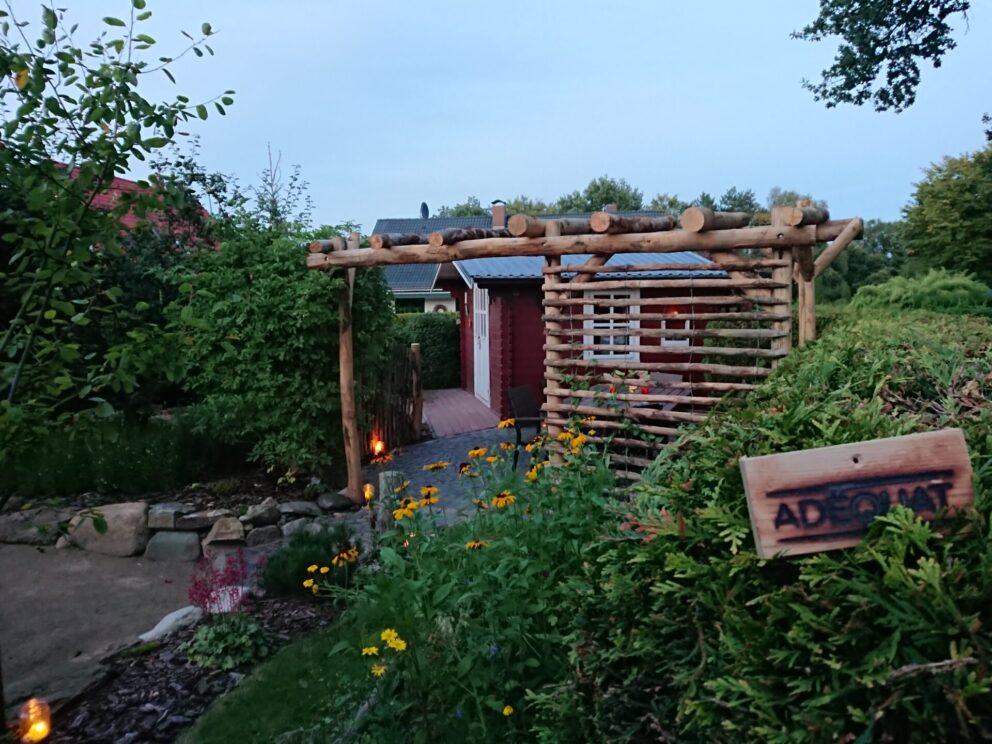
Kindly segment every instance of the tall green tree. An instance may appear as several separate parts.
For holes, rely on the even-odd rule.
[[[836,35],[842,39],[833,64],[823,72],[819,82],[803,81],[803,85],[813,93],[815,99],[833,107],[840,103],[864,104],[870,102],[877,111],[892,110],[898,112],[913,104],[921,76],[920,62],[929,62],[936,68],[940,67],[944,55],[956,46],[952,33],[951,21],[957,16],[965,20],[971,4],[968,0],[820,0],[820,11],[816,19],[799,31],[792,33],[793,38],[817,42]]]
[[[648,202],[647,209],[664,213],[677,219],[690,205],[690,203],[683,201],[676,195],[672,195],[665,193],[659,193]]]
[[[925,178],[917,184],[912,201],[904,208],[905,222],[905,246],[912,262],[925,268],[940,267],[950,270],[974,272],[985,284],[992,284],[992,144],[981,151],[954,158],[948,157],[927,169]]]
[[[739,190],[735,187],[731,187],[719,198],[719,208],[721,211],[754,213],[761,211],[761,206],[757,199],[753,190],[749,189]]]
[[[484,216],[489,214],[489,211],[481,205],[480,200],[474,196],[469,196],[465,201],[451,206],[442,205],[433,216],[438,217],[457,217]]]
[[[555,212],[566,213],[591,212],[603,209],[607,204],[616,204],[620,210],[641,210],[643,203],[643,195],[640,190],[632,186],[624,179],[614,179],[606,175],[593,179],[582,192],[574,191],[559,198],[555,205]]]

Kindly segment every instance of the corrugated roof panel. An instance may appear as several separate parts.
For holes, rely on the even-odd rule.
[[[513,256],[462,260],[455,262],[463,274],[477,281],[517,279],[526,280],[541,280],[543,276],[544,259],[540,257]],[[616,254],[609,259],[608,265],[632,265],[657,263],[686,264],[686,271],[676,270],[645,272],[638,272],[627,276],[669,278],[686,278],[710,276],[717,277],[727,276],[723,271],[692,270],[691,265],[709,263],[707,259],[694,252],[682,252],[666,253],[636,253]],[[562,255],[562,262],[565,266],[584,264],[591,256],[584,254]]]
[[[386,280],[391,290],[395,292],[426,291],[433,289],[441,265],[436,264],[388,264],[383,267]]]

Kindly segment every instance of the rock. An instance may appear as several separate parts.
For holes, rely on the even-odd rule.
[[[0,543],[10,543],[40,545],[48,545],[56,543],[59,536],[59,527],[72,519],[72,512],[68,510],[45,508],[37,508],[10,513],[0,516]]]
[[[168,614],[159,621],[154,628],[139,636],[140,640],[145,643],[158,640],[177,630],[197,623],[203,616],[203,610],[192,605],[180,609]]]
[[[227,509],[214,509],[210,510],[195,512],[176,518],[175,529],[182,530],[198,530],[211,527],[221,518],[233,516],[233,512]]]
[[[149,529],[175,529],[177,520],[181,516],[194,512],[195,508],[190,505],[177,502],[171,502],[167,503],[161,503],[152,505],[149,509],[148,518],[148,525]]]
[[[339,492],[331,492],[320,495],[317,500],[317,504],[323,511],[337,511],[350,510],[356,506],[347,496]]]
[[[69,537],[72,543],[82,549],[107,555],[123,557],[135,555],[143,550],[148,540],[147,518],[148,506],[146,502],[128,502],[101,506],[73,518],[69,526]],[[107,530],[102,534],[95,529],[91,512],[100,515],[106,523]]]
[[[305,530],[309,524],[313,521],[309,518],[304,517],[290,521],[282,526],[283,536],[290,537],[298,532]]]
[[[0,513],[9,512],[15,512],[20,510],[23,504],[22,498],[17,496],[10,496],[2,507],[0,507]]]
[[[246,540],[247,546],[252,547],[281,540],[283,532],[278,525],[269,525],[256,528],[249,533]]]
[[[321,516],[322,513],[320,508],[316,503],[307,501],[291,501],[277,505],[281,514],[288,516],[303,516],[316,517]]]
[[[244,540],[245,534],[244,527],[238,519],[232,516],[227,516],[219,519],[215,522],[207,536],[203,541],[204,546],[216,542],[231,542]]]
[[[56,549],[66,549],[71,547],[71,542],[66,535],[61,535],[57,540],[55,545]]]
[[[241,521],[257,525],[273,525],[279,522],[281,515],[278,502],[272,497],[268,497],[260,503],[249,508],[245,514],[241,517]]]
[[[144,557],[151,560],[160,561],[194,561],[200,558],[201,552],[200,540],[196,532],[178,531],[162,531],[154,534],[149,541],[145,550]]]

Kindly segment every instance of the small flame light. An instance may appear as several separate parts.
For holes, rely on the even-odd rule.
[[[377,456],[381,454],[385,451],[385,444],[382,440],[377,438],[373,438],[371,444],[372,453]]]
[[[363,491],[364,501],[366,504],[370,504],[374,497],[375,491],[374,486],[370,483],[365,483],[363,487]]]
[[[42,699],[32,698],[24,703],[20,709],[19,733],[21,742],[29,743],[34,742],[41,742],[48,738],[51,731],[51,713],[49,704]]]

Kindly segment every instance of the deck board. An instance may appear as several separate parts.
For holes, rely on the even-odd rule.
[[[428,424],[435,437],[441,438],[496,427],[499,421],[498,414],[479,400],[471,393],[463,389],[424,390],[424,414]]]

